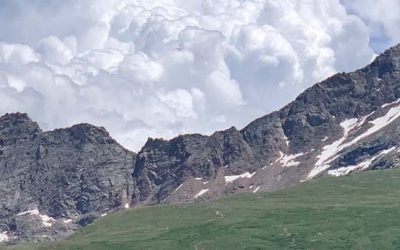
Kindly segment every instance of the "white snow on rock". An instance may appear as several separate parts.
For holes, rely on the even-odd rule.
[[[130,207],[129,203],[126,203],[124,206],[125,209],[129,209]]]
[[[247,178],[249,179],[253,177],[256,173],[257,172],[251,173],[247,172],[241,175],[228,176],[224,176],[226,184],[227,183],[231,183],[238,179],[243,178]]]
[[[72,219],[65,219],[62,221],[66,224],[68,224],[72,222]]]
[[[295,159],[304,155],[304,153],[297,153],[299,154],[289,155],[282,155],[282,156],[279,162],[281,163],[283,167],[289,167],[296,166],[300,164],[300,162],[293,161],[295,160]]]
[[[399,99],[395,101],[390,103],[383,104],[381,107],[384,108],[390,106],[391,106],[400,102],[400,99]]]
[[[343,136],[339,139],[331,144],[324,146],[320,155],[316,157],[319,159],[316,163],[317,166],[321,166],[329,159],[334,156],[345,147],[342,147],[343,143],[347,138],[349,134],[349,132],[357,126],[359,120],[355,118],[351,119],[348,119],[339,124],[343,129]]]
[[[107,213],[104,213],[100,216],[103,217],[104,217],[108,215]]]
[[[336,159],[339,155],[337,154],[344,149],[353,145],[363,139],[377,132],[391,123],[400,117],[400,105],[388,109],[390,110],[384,115],[369,122],[368,123],[372,125],[369,129],[360,135],[348,142],[344,143],[348,138],[349,133],[353,130],[365,124],[366,119],[374,113],[374,112],[366,116],[359,119],[354,118],[343,121],[340,125],[341,125],[344,131],[343,136],[338,140],[329,145],[324,146],[321,153],[318,157],[317,156],[318,160],[315,164],[315,168],[311,171],[306,179],[311,179],[313,178],[330,167],[329,163]],[[400,99],[399,101],[390,104],[394,104],[400,102]]]
[[[295,159],[304,155],[304,153],[300,153],[292,155],[286,155],[281,151],[279,152],[280,156],[280,157],[272,163],[269,165],[272,165],[278,163],[278,161],[281,165],[282,163],[282,167],[289,167],[296,166],[300,164],[300,162],[293,161],[295,160]],[[265,166],[263,169],[264,169],[267,167]]]
[[[30,215],[35,216],[39,216],[40,220],[41,218],[42,224],[46,227],[51,227],[56,221],[55,219],[46,215],[40,214],[39,210],[37,208],[35,209],[19,213],[17,216]]]
[[[330,138],[326,136],[327,137],[325,137],[320,141],[324,142],[328,140]]]
[[[202,190],[193,197],[196,199],[202,196],[210,190],[208,189],[204,189]]]
[[[318,160],[315,164],[315,168],[309,173],[306,179],[307,180],[314,178],[316,176],[330,167],[330,165],[326,164],[325,163],[330,159],[333,157],[340,151],[344,148],[343,144],[344,142],[347,138],[349,134],[349,132],[358,126],[358,121],[360,121],[356,118],[352,118],[354,119],[349,119],[344,121],[340,123],[340,125],[343,129],[343,136],[339,139],[332,143],[323,147],[321,153],[317,156]]]
[[[51,227],[56,221],[55,219],[46,215],[39,215],[42,221],[42,224],[46,227]]]
[[[172,195],[176,193],[178,191],[183,187],[183,184],[181,184],[170,194]]]
[[[40,214],[38,209],[34,209],[32,210],[27,210],[29,211],[22,212],[18,214],[17,215],[17,216],[30,215],[38,215]]]
[[[174,192],[176,192],[182,188],[183,184],[180,184],[176,189]]]
[[[260,187],[259,185],[253,192],[253,193],[257,193],[259,191]]]
[[[342,167],[337,169],[331,170],[328,171],[328,175],[335,176],[337,177],[346,175],[356,170],[361,168],[364,164],[368,164],[369,160],[365,161],[367,162],[363,162],[357,165],[352,166]]]
[[[280,155],[281,156],[272,163],[270,164],[272,165],[280,161],[281,161],[284,156],[284,154],[281,150],[279,153]]]
[[[0,243],[5,242],[7,242],[9,239],[7,231],[0,233]]]
[[[356,170],[364,170],[368,168],[371,164],[373,162],[380,157],[388,154],[396,149],[396,147],[392,147],[390,148],[382,151],[377,155],[356,165],[349,166],[336,169],[328,171],[328,174],[337,177],[346,175]]]
[[[326,164],[327,165],[315,165],[317,166],[313,169],[311,171],[306,178],[305,181],[309,180],[313,178],[319,174],[323,172],[328,169],[329,169],[330,165]]]
[[[195,180],[202,181],[202,178],[194,178]]]
[[[290,142],[286,135],[284,134],[283,133],[283,138],[287,147],[289,147]]]
[[[375,133],[383,128],[387,126],[398,118],[400,117],[400,105],[398,105],[398,106],[390,108],[388,112],[383,116],[375,119],[375,120],[369,122],[372,126],[367,131],[360,135],[350,142],[348,146],[354,144],[364,138]]]

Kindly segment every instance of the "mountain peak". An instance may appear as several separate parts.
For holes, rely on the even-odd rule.
[[[395,62],[398,69],[400,68],[400,43],[384,51],[381,55],[377,56],[376,60],[381,61],[387,60],[391,60]]]
[[[399,43],[395,45],[386,50],[383,54],[388,53],[386,52],[398,53],[399,56],[400,54],[400,43]]]
[[[381,55],[377,56],[375,60],[373,61],[371,65],[367,66],[364,70],[371,70],[371,69],[377,73],[379,79],[384,78],[385,75],[400,71],[400,43],[383,52]]]
[[[23,113],[18,112],[16,113],[7,113],[4,115],[0,117],[0,131],[6,129],[18,130],[20,132],[37,132],[41,131],[39,125],[31,119],[28,115],[29,114]]]
[[[31,118],[29,117],[27,113],[23,113],[18,112],[14,113],[7,113],[0,117],[0,121],[8,121],[23,122],[25,121],[32,122]]]
[[[73,126],[67,129],[72,135],[73,137],[82,141],[83,142],[105,143],[116,143],[114,139],[111,138],[109,134],[104,127],[99,127],[89,124],[85,123],[81,123]]]

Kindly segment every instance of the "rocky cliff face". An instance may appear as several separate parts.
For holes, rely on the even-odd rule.
[[[213,134],[209,137],[188,135],[179,137],[170,141],[150,140],[138,154],[134,178],[136,183],[133,198],[134,202],[155,203],[165,201],[170,202],[203,198],[211,198],[222,194],[245,191],[274,190],[322,175],[342,175],[361,170],[388,168],[397,166],[400,147],[399,142],[400,91],[400,44],[385,52],[370,65],[365,68],[352,73],[340,73],[308,89],[294,101],[279,111],[259,118],[240,131],[233,128]]]
[[[9,114],[0,118],[0,232],[7,232],[10,241],[17,240],[37,240],[56,239],[72,231],[77,225],[87,223],[91,218],[110,210],[129,204],[132,191],[132,172],[134,164],[135,154],[126,150],[113,140],[103,128],[99,128],[86,124],[77,125],[67,129],[61,129],[50,132],[42,132],[36,123],[32,122],[26,114]]]
[[[313,86],[298,97],[295,101],[278,111],[257,119],[242,130],[234,128],[218,132],[210,136],[195,135],[183,135],[168,141],[151,138],[137,155],[124,149],[112,139],[104,129],[85,124],[49,132],[44,132],[24,114],[8,114],[0,119],[0,241],[7,242],[26,240],[56,239],[65,236],[79,226],[85,225],[99,216],[122,207],[136,206],[166,202],[182,202],[213,198],[229,193],[271,191],[324,175],[340,176],[359,171],[398,167],[400,155],[400,44],[385,52],[367,67],[352,73],[341,73]]]

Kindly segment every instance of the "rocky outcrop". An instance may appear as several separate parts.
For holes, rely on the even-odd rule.
[[[86,124],[77,125],[67,129],[61,129],[49,132],[44,132],[25,114],[7,114],[0,119],[0,232],[9,232],[9,239],[30,240],[55,239],[63,236],[75,228],[74,224],[79,224],[81,216],[91,213],[100,214],[129,203],[133,185],[131,176],[133,172],[135,154],[126,150],[113,140],[103,128],[99,128]]]
[[[279,111],[259,118],[240,131],[233,128],[213,134],[209,137],[189,135],[179,137],[170,141],[156,140],[150,139],[138,155],[134,177],[136,185],[133,200],[140,203],[155,203],[159,202],[198,199],[197,192],[203,191],[201,198],[211,198],[222,194],[241,191],[273,190],[329,173],[333,175],[341,175],[360,170],[390,168],[398,165],[399,133],[397,116],[400,111],[397,101],[400,97],[400,44],[385,52],[370,65],[365,68],[352,73],[340,73],[308,89],[294,101]]]
[[[171,140],[150,139],[137,155],[126,150],[113,140],[104,129],[84,124],[45,133],[24,114],[7,114],[0,119],[0,241],[42,240],[55,239],[67,235],[77,227],[87,225],[99,216],[122,207],[136,206],[168,202],[182,202],[213,198],[230,193],[271,191],[324,175],[340,176],[359,171],[398,167],[400,158],[400,48],[400,44],[385,52],[370,65],[353,73],[340,73],[308,89],[293,102],[278,111],[257,119],[241,130],[233,128],[206,136],[196,134],[179,136]]]

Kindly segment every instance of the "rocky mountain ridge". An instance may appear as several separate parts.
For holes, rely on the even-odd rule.
[[[9,243],[58,239],[72,233],[77,227],[86,225],[96,218],[118,209],[167,202],[182,202],[213,198],[230,193],[272,191],[323,175],[341,176],[357,171],[398,167],[400,157],[400,45],[396,45],[376,58],[372,64],[355,72],[337,74],[309,88],[294,101],[280,110],[257,119],[241,130],[234,128],[217,132],[210,136],[196,134],[179,136],[171,140],[149,139],[140,152],[136,154],[125,149],[109,136],[105,129],[86,124],[77,125],[70,128],[44,132],[25,114],[7,114],[0,118],[0,242]]]

